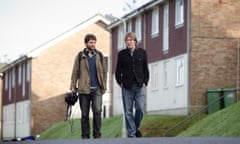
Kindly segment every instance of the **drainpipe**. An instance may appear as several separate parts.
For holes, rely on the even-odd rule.
[[[191,98],[190,100],[191,92],[191,71],[190,67],[191,63],[191,57],[190,53],[191,43],[190,37],[191,39],[191,31],[190,33],[191,27],[191,0],[188,0],[187,7],[188,12],[187,13],[187,64],[188,62],[187,70],[188,74],[187,79],[187,111],[188,115],[190,113],[191,103]]]
[[[121,132],[122,138],[126,138],[126,126],[125,115],[124,110],[123,108],[122,121],[123,125],[122,126],[122,134]],[[121,21],[123,24],[123,34],[125,37],[126,31],[126,23],[125,19],[119,18],[117,16],[117,19]],[[125,47],[125,43],[123,40],[123,47]]]
[[[2,141],[3,137],[3,107],[2,103],[3,105],[2,99],[4,92],[4,86],[5,86],[3,82],[4,81],[3,78],[3,74],[1,71],[0,75],[0,79],[2,79],[2,88],[0,89],[1,95],[0,99],[1,98],[0,108],[1,106],[0,115],[1,113],[0,125],[1,129],[0,130],[0,138]]]
[[[126,138],[126,128],[125,115],[124,110],[123,108],[122,121],[122,133],[121,131],[122,138]],[[111,17],[114,19],[116,19],[122,22],[123,24],[123,34],[125,37],[126,31],[126,20],[122,18],[117,17],[110,15],[108,16]],[[123,47],[125,47],[125,43],[123,40]]]
[[[239,51],[240,47],[240,40],[238,40],[237,53],[237,82],[236,91],[237,97],[236,95],[237,99],[238,102],[239,98],[239,95],[238,97],[239,93],[239,78],[240,72],[239,68],[240,64],[239,65],[240,61],[240,56],[239,55],[240,49]]]

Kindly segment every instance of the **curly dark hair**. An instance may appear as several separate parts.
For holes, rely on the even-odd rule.
[[[95,35],[93,34],[87,34],[84,39],[85,44],[88,43],[89,40],[93,40],[97,41],[97,39]]]

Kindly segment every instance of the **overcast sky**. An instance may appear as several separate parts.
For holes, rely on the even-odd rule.
[[[123,16],[124,13],[123,8],[126,7],[126,1],[128,2],[131,0],[64,0],[0,0],[0,62],[5,60],[4,56],[7,55],[10,60],[16,59],[19,55],[24,54],[33,49],[52,38],[65,31],[80,23],[85,20],[97,13],[106,14],[112,14],[119,17]]]

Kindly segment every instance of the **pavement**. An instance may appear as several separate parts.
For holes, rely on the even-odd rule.
[[[141,137],[143,138],[112,138],[92,139],[87,139],[81,140],[83,139],[69,140],[43,140],[35,141],[31,140],[21,141],[16,141],[2,142],[2,144],[50,144],[240,144],[240,137],[161,137],[147,138]]]

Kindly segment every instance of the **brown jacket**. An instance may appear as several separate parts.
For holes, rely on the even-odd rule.
[[[77,88],[78,92],[81,94],[89,94],[90,92],[90,79],[89,66],[88,62],[87,57],[83,51],[75,57],[75,61],[73,67],[72,73],[71,80],[70,88]],[[100,90],[101,88],[101,93],[104,94],[106,90],[107,69],[107,63],[104,59],[103,55],[100,51],[96,50],[97,51],[96,56],[96,61],[97,77],[99,82]],[[81,56],[80,60],[79,57],[79,56]],[[102,59],[101,57],[100,55],[102,55]]]

